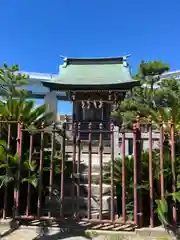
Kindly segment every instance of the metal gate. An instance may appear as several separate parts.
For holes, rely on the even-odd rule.
[[[132,131],[128,133],[123,127],[119,131],[119,136],[121,140],[120,152],[119,157],[115,156],[114,148],[115,144],[115,133],[113,122],[108,129],[104,127],[102,122],[95,131],[92,127],[93,123],[89,123],[87,130],[81,129],[81,123],[66,123],[60,128],[54,123],[49,127],[45,128],[43,125],[39,130],[27,129],[20,123],[10,121],[6,122],[1,121],[1,138],[6,141],[7,146],[1,141],[1,147],[6,155],[3,161],[4,166],[1,165],[1,180],[4,175],[4,185],[1,189],[1,201],[2,217],[12,216],[23,219],[42,219],[62,221],[62,220],[71,219],[97,223],[114,223],[112,224],[129,223],[141,227],[146,220],[152,226],[154,226],[155,213],[155,201],[153,187],[154,182],[153,179],[153,141],[159,142],[159,170],[161,193],[162,198],[165,192],[164,181],[164,139],[165,135],[162,123],[157,136],[153,137],[152,125],[149,121],[148,129],[146,133],[142,132],[139,119],[137,118]],[[148,176],[148,195],[146,196],[149,206],[147,215],[146,217],[147,203],[145,201],[143,189],[144,177],[142,166],[143,140],[148,144],[147,152]],[[171,121],[168,136],[170,140],[170,153],[172,176],[172,190],[176,192],[176,182],[174,162],[175,157],[174,144],[174,125]],[[129,134],[131,134],[133,143],[133,156],[127,156],[127,141]],[[86,133],[87,139],[81,139],[81,132]],[[176,211],[173,210],[174,221],[176,222]],[[95,133],[96,139],[91,137]],[[104,137],[106,134],[109,138]],[[144,219],[148,216],[148,220]]]

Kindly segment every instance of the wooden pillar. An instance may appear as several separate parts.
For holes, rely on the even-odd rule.
[[[73,101],[73,112],[72,113],[73,117],[73,121],[79,122],[80,120],[81,122],[81,115],[80,102],[76,101]]]

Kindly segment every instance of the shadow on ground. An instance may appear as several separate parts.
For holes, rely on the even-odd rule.
[[[46,240],[50,239],[54,240],[59,239],[83,240],[90,239],[94,239],[96,238],[104,240],[103,233],[110,231],[116,233],[120,231],[126,232],[130,234],[132,233],[134,229],[133,226],[124,225],[108,223],[109,224],[103,224],[84,222],[80,222],[76,220],[68,219],[60,222],[50,221],[41,221],[37,220],[29,221],[21,220],[18,225],[12,221],[10,224],[11,228],[0,236],[4,239],[11,239],[11,237],[14,239],[22,238],[31,240],[42,239]],[[101,236],[96,232],[101,232],[102,236]]]
[[[0,233],[0,238],[3,238],[9,236],[10,234],[14,232],[18,229],[20,225],[18,224],[17,223],[15,220],[11,220],[9,224],[9,229],[3,233],[1,235]]]
[[[52,223],[47,221],[39,222],[36,226],[35,231],[37,232],[37,236],[32,240],[45,239],[53,239],[51,240],[60,239],[67,239],[71,238],[78,239],[92,239],[93,236],[89,236],[91,235],[86,232],[87,229],[91,229],[96,224],[84,225],[80,224],[76,221],[68,220],[65,222]],[[31,224],[31,222],[23,222],[23,225],[32,226],[32,228],[34,224]]]

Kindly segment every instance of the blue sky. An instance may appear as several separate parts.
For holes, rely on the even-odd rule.
[[[1,12],[0,17],[1,28],[0,39],[0,63],[5,62],[9,64],[16,63],[20,65],[21,70],[33,72],[57,73],[60,62],[60,55],[75,57],[80,57],[117,56],[127,54],[131,54],[130,63],[132,68],[135,72],[140,59],[148,60],[159,59],[170,64],[172,70],[180,69],[180,50],[179,46],[180,38],[180,17],[179,19],[180,4],[180,0],[153,0],[149,1],[141,0],[93,0],[89,1],[85,0],[14,0],[0,0],[0,7]],[[59,106],[59,112],[71,112],[71,104],[62,102]]]

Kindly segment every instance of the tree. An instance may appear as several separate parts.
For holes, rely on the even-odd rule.
[[[157,101],[159,92],[158,91],[157,87],[160,79],[160,75],[165,72],[169,70],[169,65],[160,61],[156,61],[148,62],[141,61],[140,65],[139,66],[138,71],[134,78],[140,80],[141,84],[139,87],[136,87],[127,93],[125,100],[119,104],[117,111],[114,114],[122,119],[125,125],[130,127],[133,119],[138,115],[140,116],[141,120],[145,120],[151,113],[153,111],[157,111]]]
[[[0,68],[0,85],[1,87],[0,92],[0,96],[3,96],[3,99],[9,99],[19,97],[27,97],[28,95],[27,91],[25,91],[22,87],[28,83],[28,79],[29,79],[28,75],[23,74],[19,73],[19,66],[15,64],[11,66],[11,67],[4,63],[2,68]]]
[[[180,140],[180,83],[175,79],[160,79],[161,74],[169,69],[169,66],[159,61],[157,61],[146,63],[142,62],[139,67],[138,73],[136,74],[135,79],[140,79],[141,83],[141,86],[135,88],[127,94],[126,99],[120,104],[116,115],[122,119],[126,126],[132,127],[132,120],[139,114],[141,123],[148,123],[148,118],[151,114],[153,124],[157,130],[162,122],[165,133],[166,132],[164,144],[164,181],[168,183],[165,186],[165,195],[163,199],[161,195],[156,193],[157,213],[161,222],[167,227],[173,230],[176,235],[176,229],[172,229],[175,226],[172,226],[169,219],[171,214],[170,207],[173,202],[180,202],[179,186],[180,174],[179,176],[180,156],[179,146]],[[172,122],[175,127],[175,161],[174,165],[176,178],[177,192],[170,193],[172,190],[171,186],[172,184],[172,170],[170,164],[170,138],[170,126]],[[158,185],[154,183],[153,191],[158,190],[160,182],[159,179],[159,151],[158,148],[152,158],[153,162],[153,171],[153,181],[157,180]],[[144,156],[142,152],[142,165],[144,176],[148,176],[148,171],[145,171],[145,161]],[[146,180],[148,186],[150,180]],[[148,153],[147,155],[147,161],[149,158]],[[167,146],[165,144],[167,140]]]
[[[26,100],[29,96],[27,91],[23,90],[24,86],[28,84],[29,76],[19,73],[19,68],[16,64],[10,67],[5,63],[0,70],[0,86],[1,84],[0,95],[3,97],[0,101],[0,140],[4,142],[4,144],[1,144],[0,154],[0,177],[1,197],[6,189],[5,190],[6,185],[10,183],[10,185],[8,189],[8,193],[18,190],[18,185],[21,185],[21,193],[26,193],[27,189],[27,185],[21,184],[26,181],[30,183],[35,186],[38,184],[38,180],[39,168],[38,169],[39,162],[35,157],[36,161],[27,160],[29,156],[30,138],[30,134],[37,134],[34,138],[33,145],[33,149],[36,150],[40,148],[40,143],[41,135],[38,129],[44,127],[42,128],[46,128],[50,124],[47,120],[51,118],[52,114],[47,112],[46,104],[43,104],[37,107],[35,105],[35,101],[31,100]],[[20,161],[19,156],[16,151],[17,141],[17,136],[18,122],[22,124],[23,128],[27,130],[23,131],[23,140],[22,149],[21,164]],[[8,133],[9,121],[11,121],[11,129],[9,149],[7,149]],[[44,147],[50,136],[44,136]],[[51,164],[48,158],[48,164],[46,164],[46,168]],[[11,205],[10,200],[8,200],[9,208]],[[23,204],[21,202],[21,207]]]
[[[27,91],[23,89],[26,84],[27,86],[29,77],[26,75],[19,73],[19,69],[18,65],[14,65],[10,67],[5,63],[1,69],[0,67],[0,81],[1,87],[0,94],[3,98],[0,101],[0,115],[1,121],[3,117],[3,123],[0,124],[0,129],[1,139],[7,140],[8,124],[9,120],[13,121],[20,122],[25,126],[23,127],[32,131],[36,132],[36,130],[42,127],[46,128],[50,124],[47,120],[51,118],[52,113],[47,113],[47,108],[46,103],[36,107],[35,101],[31,100],[27,100],[28,95]],[[11,125],[11,137],[12,142],[11,147],[13,148],[12,151],[14,154],[16,150],[15,144],[16,145],[17,128],[17,124],[15,123]],[[24,142],[23,146],[27,147],[26,142],[28,143],[29,138],[25,136],[24,138]],[[24,134],[28,136],[28,131]]]
[[[3,64],[3,66],[0,70],[0,86],[1,84],[0,94],[3,98],[0,101],[0,115],[3,116],[4,120],[7,121],[11,119],[13,121],[20,121],[27,126],[40,127],[42,124],[42,122],[46,123],[48,119],[52,116],[52,113],[47,113],[47,108],[46,104],[42,104],[41,106],[37,107],[35,105],[35,101],[32,100],[28,101],[27,98],[29,95],[27,91],[22,88],[28,84],[29,76],[24,74],[19,73],[19,66],[15,64],[10,67],[6,64]]]

